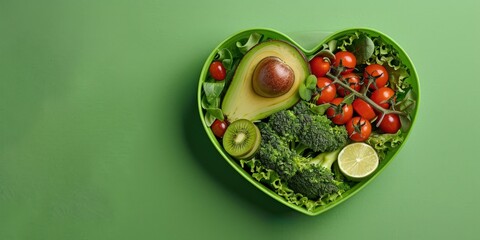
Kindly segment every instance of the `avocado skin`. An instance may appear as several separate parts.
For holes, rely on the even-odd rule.
[[[298,89],[310,72],[308,61],[305,55],[296,47],[288,42],[280,40],[270,40],[258,44],[248,51],[240,61],[225,95],[222,102],[222,110],[228,121],[232,122],[239,119],[247,119],[253,121],[263,119],[278,111],[289,108],[299,101],[300,97],[298,93]],[[277,97],[265,97],[256,93],[253,87],[252,78],[255,69],[258,63],[266,57],[277,57],[286,63],[294,72],[295,79],[292,86],[289,91],[282,95]]]

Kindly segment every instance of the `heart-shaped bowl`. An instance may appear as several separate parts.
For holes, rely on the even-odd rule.
[[[322,213],[340,204],[354,195],[367,185],[381,173],[392,160],[407,140],[415,121],[417,115],[420,97],[420,87],[419,80],[414,65],[406,53],[396,42],[386,35],[376,30],[365,28],[352,28],[339,31],[330,35],[318,43],[313,49],[307,50],[301,46],[291,38],[279,32],[272,29],[262,28],[255,28],[242,31],[232,35],[218,45],[207,58],[201,72],[198,87],[197,100],[200,119],[209,138],[222,157],[241,175],[252,184],[269,196],[289,207],[305,214],[312,216]],[[344,40],[356,34],[365,34],[370,37],[380,39],[385,46],[380,47],[379,51],[386,50],[382,48],[393,48],[397,57],[395,61],[400,61],[408,71],[408,83],[411,87],[415,102],[411,107],[410,114],[410,127],[401,133],[403,140],[400,144],[389,149],[382,158],[376,170],[369,177],[356,182],[351,183],[351,187],[345,192],[331,200],[327,201],[316,201],[309,200],[304,197],[299,199],[294,194],[288,193],[279,194],[279,190],[283,190],[279,179],[275,179],[268,182],[268,173],[264,172],[257,173],[258,166],[251,161],[245,160],[239,160],[232,157],[223,149],[221,138],[216,137],[211,127],[214,119],[210,113],[207,114],[204,104],[204,83],[208,81],[213,81],[209,73],[209,69],[212,62],[219,58],[219,51],[225,48],[240,47],[255,33],[261,34],[263,39],[281,40],[290,43],[306,56],[306,60],[311,59],[321,50],[334,40]],[[217,108],[221,108],[217,103]],[[224,87],[227,89],[228,85]]]

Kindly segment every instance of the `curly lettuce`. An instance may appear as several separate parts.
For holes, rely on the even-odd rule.
[[[244,169],[249,172],[254,179],[268,187],[286,200],[287,202],[306,209],[308,211],[312,211],[318,207],[322,206],[334,201],[340,197],[342,193],[346,192],[349,188],[349,184],[345,184],[344,188],[339,193],[327,195],[324,197],[317,200],[312,200],[303,195],[299,193],[295,193],[292,189],[290,189],[284,181],[280,179],[279,175],[274,171],[270,169],[265,168],[257,159],[254,158],[249,160],[239,160],[240,166]]]
[[[366,142],[373,147],[376,151],[378,155],[380,160],[383,160],[386,156],[387,153],[392,149],[396,148],[402,144],[404,140],[401,130],[400,129],[397,133],[393,134],[373,134],[368,138]]]

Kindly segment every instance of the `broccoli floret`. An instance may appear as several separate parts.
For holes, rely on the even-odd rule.
[[[302,128],[298,137],[300,143],[311,149],[316,152],[327,152],[332,151],[346,145],[348,136],[347,132],[344,126],[333,126],[330,120],[326,116],[322,115],[310,115],[304,114],[299,116]]]
[[[261,143],[260,148],[257,154],[257,158],[258,158],[264,167],[274,170],[282,179],[286,180],[293,176],[298,169],[294,159],[301,157],[295,152],[291,150],[289,143],[286,138],[282,137],[275,131],[271,128],[270,124],[260,123],[256,125],[259,127],[261,135]]]
[[[289,141],[298,142],[297,147],[297,153],[302,153],[305,148],[309,148],[316,152],[332,151],[346,144],[347,142],[347,132],[344,126],[334,126],[330,120],[326,116],[317,114],[310,110],[312,106],[304,101],[301,101],[295,105],[292,110],[285,110],[277,112],[271,115],[268,122],[274,130]]]
[[[289,141],[298,141],[298,136],[302,128],[302,126],[297,116],[293,111],[289,110],[284,110],[275,113],[271,115],[269,120],[269,124],[272,128],[274,130]]]
[[[346,191],[350,187],[345,183],[335,179],[331,169],[332,165],[336,160],[340,149],[334,150],[336,151],[322,153],[313,158],[304,158],[305,162],[298,162],[298,170],[296,174],[288,180],[288,186],[297,193],[300,193],[311,199],[318,199],[328,195]]]
[[[314,106],[314,104],[304,101],[299,101],[298,103],[293,106],[292,110],[296,115],[309,114],[313,114],[313,112],[311,110],[312,106]]]

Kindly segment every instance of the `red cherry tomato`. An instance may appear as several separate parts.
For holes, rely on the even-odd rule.
[[[309,64],[312,72],[316,77],[323,77],[325,76],[327,72],[329,72],[331,65],[330,66],[330,61],[321,57],[317,56],[312,59]]]
[[[340,80],[347,83],[351,88],[357,91],[360,91],[361,87],[360,82],[360,78],[357,74],[353,73],[348,73],[340,76]],[[351,93],[350,92],[350,91],[337,84],[337,94],[343,97]]]
[[[212,62],[209,68],[209,72],[213,79],[220,81],[225,79],[226,75],[226,70],[222,63],[219,61],[215,61],[213,62]]]
[[[331,80],[325,77],[318,77],[317,80],[317,87],[321,90],[317,101],[317,105],[330,102],[335,98],[336,92],[336,88],[334,84],[333,85]]]
[[[353,108],[357,114],[369,121],[370,121],[375,118],[376,115],[374,110],[372,106],[363,100],[359,98],[356,98],[353,102],[352,104]]]
[[[348,73],[353,71],[356,65],[356,58],[354,54],[350,52],[346,51],[340,51],[335,54],[335,60],[333,65],[336,67],[340,66],[340,62],[341,64],[341,65],[347,68],[346,70],[342,71],[342,73]]]
[[[386,109],[387,109],[390,107],[390,103],[394,101],[395,91],[388,87],[383,87],[376,90],[371,94],[370,99],[382,107]]]
[[[336,98],[331,101],[332,106],[327,109],[326,113],[328,118],[330,118],[332,122],[338,125],[340,125],[344,124],[350,120],[352,118],[353,114],[353,109],[351,104],[348,104],[342,103],[344,99],[342,98]]]
[[[225,132],[227,128],[227,123],[224,121],[223,121],[216,119],[211,126],[212,131],[216,137],[221,138],[222,138],[225,133]]]
[[[379,127],[382,132],[387,133],[397,133],[401,126],[401,123],[399,119],[398,115],[394,114],[387,114],[380,123]]]
[[[354,117],[350,120],[349,120],[345,127],[346,127],[347,132],[350,139],[354,141],[359,142],[367,140],[370,136],[372,127],[369,121],[361,117]]]
[[[375,79],[375,81],[371,83],[369,88],[372,89],[377,89],[385,86],[387,83],[389,79],[389,75],[386,69],[382,65],[376,64],[371,64],[366,67],[364,73],[364,80],[365,78],[367,82],[368,78]]]

